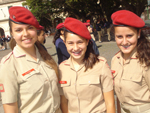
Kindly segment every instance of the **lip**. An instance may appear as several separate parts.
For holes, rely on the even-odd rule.
[[[125,49],[127,49],[132,45],[125,45],[127,46],[121,46]]]

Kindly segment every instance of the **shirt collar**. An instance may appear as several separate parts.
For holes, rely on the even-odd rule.
[[[25,59],[32,61],[33,59],[27,54],[26,53],[22,48],[17,45],[16,45],[13,50],[13,53],[16,58],[25,57],[27,58]],[[39,52],[38,51],[37,47],[35,46],[36,51],[37,61],[38,62],[41,56]]]
[[[72,58],[70,57],[69,56],[68,61],[67,59],[64,63],[64,65],[70,66],[71,69],[75,70],[74,67],[73,63],[72,62]],[[77,71],[81,70],[84,66],[84,62],[83,64],[81,64],[79,69]]]
[[[137,59],[137,49],[135,48],[132,52],[129,58],[132,59]],[[120,50],[116,55],[117,59],[118,58],[122,57],[123,59],[122,52]]]

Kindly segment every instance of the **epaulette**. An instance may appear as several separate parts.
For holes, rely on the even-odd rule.
[[[4,64],[10,57],[13,53],[13,51],[11,52],[7,55],[2,58],[0,62],[0,63]]]

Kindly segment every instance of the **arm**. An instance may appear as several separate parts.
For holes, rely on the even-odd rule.
[[[115,106],[114,95],[114,91],[112,90],[113,91],[105,92],[104,93],[104,98],[106,105],[106,109],[107,113],[115,113]]]
[[[69,113],[68,108],[68,101],[65,97],[64,95],[59,96],[61,97],[61,107],[60,105],[62,112],[63,113]]]
[[[18,105],[16,101],[15,103],[7,104],[3,104],[4,112],[7,113],[18,113]]]

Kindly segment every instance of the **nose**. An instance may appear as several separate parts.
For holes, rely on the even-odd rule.
[[[128,42],[126,37],[123,37],[123,45],[126,45],[127,43]]]
[[[26,36],[28,35],[28,32],[25,28],[23,31],[23,35]]]
[[[78,44],[74,44],[74,45],[73,49],[76,50],[78,50]]]

